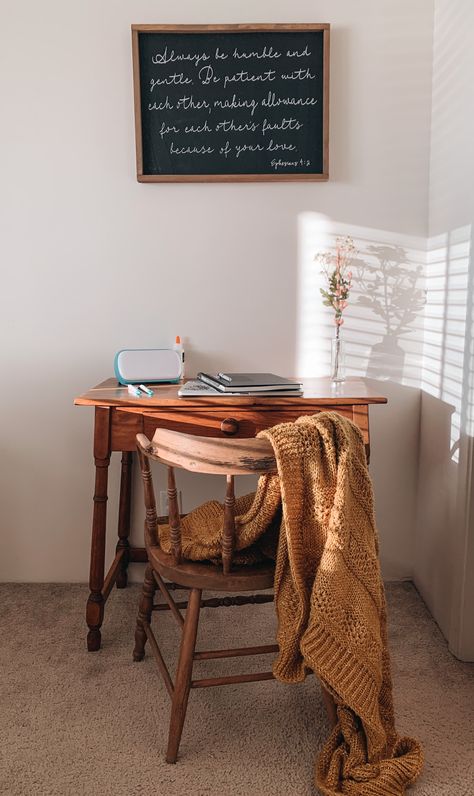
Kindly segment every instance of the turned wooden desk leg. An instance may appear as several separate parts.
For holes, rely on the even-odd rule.
[[[103,621],[104,609],[104,598],[103,594],[105,554],[107,499],[108,471],[110,460],[110,409],[96,406],[94,440],[94,456],[96,469],[91,547],[89,588],[90,592],[86,609],[86,619],[89,630],[87,638],[88,651],[96,651],[100,649],[101,641],[101,634],[100,629]]]
[[[129,553],[129,543],[131,508],[132,479],[133,463],[132,452],[122,452],[121,467],[120,498],[119,508],[118,527],[118,534],[119,540],[116,548],[117,552],[123,551],[120,568],[117,575],[116,584],[117,588],[121,589],[127,587],[127,570],[130,558]]]

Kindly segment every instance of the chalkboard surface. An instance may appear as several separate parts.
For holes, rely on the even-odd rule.
[[[168,26],[132,25],[137,156],[137,179],[142,181],[264,180],[328,179],[329,25]]]

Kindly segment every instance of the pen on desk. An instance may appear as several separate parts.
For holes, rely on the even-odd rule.
[[[143,391],[146,395],[150,397],[154,394],[152,390],[146,386],[142,384],[140,384],[139,387],[139,389]]]
[[[134,385],[133,384],[129,384],[128,386],[128,390],[129,394],[135,397],[140,397],[142,394],[140,389]]]

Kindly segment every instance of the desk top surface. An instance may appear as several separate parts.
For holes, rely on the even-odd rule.
[[[180,384],[149,385],[154,392],[154,396],[136,398],[128,393],[127,387],[120,385],[115,378],[109,378],[76,398],[74,404],[82,406],[112,406],[137,411],[176,408],[182,410],[199,407],[209,409],[234,406],[245,408],[258,406],[264,408],[305,405],[326,405],[382,404],[387,402],[387,398],[375,391],[365,379],[352,377],[341,383],[334,384],[329,378],[317,378],[297,379],[303,383],[303,395],[293,397],[277,396],[260,396],[256,393],[243,396],[220,395],[216,396],[202,396],[190,398],[180,398],[177,394]]]

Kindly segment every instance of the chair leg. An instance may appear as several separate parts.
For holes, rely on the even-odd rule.
[[[185,719],[190,688],[193,664],[193,658],[195,649],[199,618],[202,590],[194,588],[190,591],[181,641],[178,664],[176,673],[169,731],[168,745],[166,755],[166,762],[171,763],[176,762],[180,742]]]
[[[141,661],[144,657],[147,638],[144,627],[144,622],[150,625],[152,614],[153,604],[153,600],[156,589],[156,585],[151,566],[147,565],[145,572],[142,595],[138,612],[135,636],[135,645],[133,653],[133,661]]]

